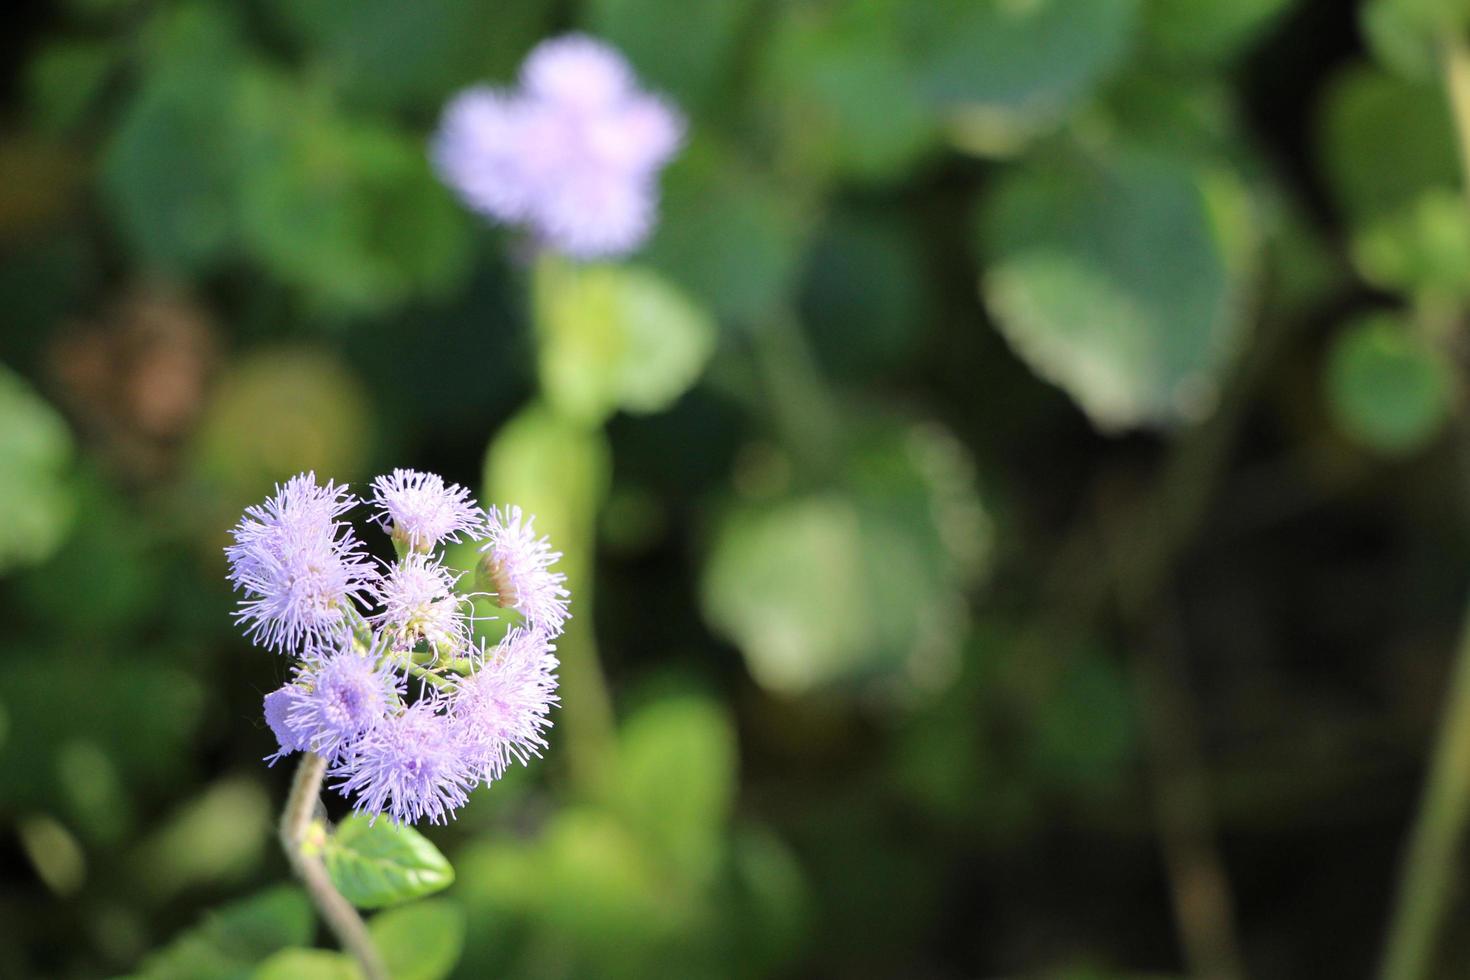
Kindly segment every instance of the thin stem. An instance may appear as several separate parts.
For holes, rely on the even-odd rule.
[[[319,855],[306,847],[326,768],[326,760],[316,753],[304,753],[295,775],[281,819],[279,830],[283,848],[294,872],[303,882],[314,904],[343,947],[357,962],[366,980],[388,980],[388,974],[364,922],[353,906],[336,890]]]
[[[1419,980],[1432,970],[1437,940],[1456,877],[1456,862],[1466,820],[1470,813],[1470,611],[1461,630],[1451,686],[1430,768],[1403,859],[1397,896],[1380,971],[1383,980]],[[1446,30],[1441,46],[1443,82],[1452,111],[1464,180],[1470,185],[1470,51],[1458,30]],[[1461,437],[1466,423],[1462,409]]]

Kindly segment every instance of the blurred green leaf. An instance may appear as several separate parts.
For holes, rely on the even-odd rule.
[[[1414,83],[1372,69],[1356,68],[1339,76],[1330,87],[1323,109],[1321,151],[1330,186],[1351,228],[1353,260],[1364,278],[1378,286],[1456,302],[1470,295],[1470,224],[1465,221],[1452,124],[1443,98],[1435,85]]]
[[[45,48],[30,62],[27,71],[27,87],[36,122],[43,131],[53,134],[65,133],[75,129],[95,106],[109,78],[118,66],[120,53],[113,45],[93,40],[67,40]]]
[[[722,320],[751,323],[782,304],[796,272],[804,232],[797,199],[773,185],[767,177],[734,161],[724,151],[697,135],[665,174],[665,196],[660,223],[643,259],[692,295]]]
[[[422,0],[408,8],[394,0],[273,0],[269,7],[281,25],[312,56],[346,98],[371,106],[437,107],[456,88],[478,81],[485,75],[508,75],[515,63],[545,30],[548,7],[537,0]]]
[[[440,980],[450,975],[459,959],[463,945],[466,926],[464,912],[455,904],[445,900],[428,900],[381,913],[370,920],[369,930],[393,980]]]
[[[408,825],[397,825],[385,818],[373,822],[362,814],[352,813],[327,838],[323,859],[334,884],[342,895],[360,908],[380,908],[428,895],[448,887],[454,881],[454,870],[436,846]]]
[[[1336,338],[1328,361],[1326,382],[1329,406],[1339,427],[1362,445],[1389,456],[1407,455],[1421,448],[1438,434],[1449,415],[1454,397],[1454,369],[1448,359],[1417,333],[1412,325],[1396,314],[1376,313],[1361,318],[1348,325]]]
[[[344,954],[318,949],[284,949],[265,960],[250,976],[250,980],[362,980],[362,974],[354,961]]]
[[[167,946],[150,955],[141,965],[136,976],[148,980],[243,980],[251,975],[253,965],[278,950],[310,942],[315,926],[310,902],[299,888],[281,886],[205,914],[199,925],[172,940]]]
[[[239,206],[243,243],[281,280],[298,285],[329,309],[375,310],[397,303],[417,294],[438,295],[460,282],[469,269],[469,222],[434,178],[421,142],[372,120],[349,117],[335,110],[319,91],[300,89],[283,76],[255,70],[244,77],[239,111],[244,129],[253,136],[243,150]]]
[[[944,0],[931,3],[902,5],[900,15],[907,20],[921,87],[931,102],[946,112],[954,139],[965,150],[986,155],[1007,155],[1019,149],[1029,138],[1055,125],[1117,67],[1133,42],[1138,19],[1136,0]]]
[[[145,883],[136,888],[156,900],[169,897],[189,887],[242,879],[256,867],[271,836],[273,805],[260,782],[235,776],[218,780],[194,798],[186,801],[140,844],[134,859],[135,874]]]
[[[8,368],[0,364],[0,498],[7,502],[6,520],[0,523],[0,572],[45,560],[60,547],[74,522],[77,498],[71,476],[74,448],[70,430],[59,414],[20,377]]]
[[[1101,429],[1108,431],[1197,420],[1213,409],[1220,377],[1243,342],[1248,326],[1246,303],[1256,263],[1250,201],[1243,188],[1224,172],[1206,172],[1163,156],[1132,154],[1108,161],[1055,164],[1045,160],[1013,173],[986,200],[980,223],[981,248],[987,259],[981,282],[983,296],[1002,333],[1034,371],[1065,389]]]
[[[938,426],[870,425],[856,445],[837,489],[732,506],[718,525],[701,581],[701,599],[710,624],[738,644],[756,681],[774,690],[795,694],[823,686],[872,680],[901,681],[922,689],[942,685],[951,675],[963,620],[964,594],[982,569],[989,547],[989,521],[976,495],[970,464],[960,446]]]
[[[1236,56],[1289,8],[1293,0],[1144,0],[1145,31],[1153,48],[1172,64],[1197,70],[1207,68]]]
[[[221,528],[235,520],[245,505],[262,497],[277,482],[303,470],[315,470],[325,478],[349,481],[362,475],[373,435],[374,407],[361,383],[335,356],[312,348],[259,348],[237,359],[216,389],[199,422],[191,448],[191,462],[195,477],[215,493]]]
[[[922,94],[893,23],[893,11],[888,3],[781,3],[762,66],[761,101],[775,111],[789,166],[814,174],[830,174],[869,180],[887,180],[901,175],[937,143],[937,118]]]
[[[490,504],[515,503],[536,516],[536,530],[556,542],[593,540],[591,522],[607,492],[611,467],[608,445],[601,432],[564,419],[541,406],[531,406],[505,424],[490,444],[485,461],[484,498]],[[568,553],[561,565],[589,560],[589,556]]]
[[[538,262],[534,285],[536,321],[540,339],[539,364],[543,393],[559,410],[595,425],[619,407],[639,414],[665,409],[694,383],[713,349],[716,330],[708,315],[651,271],[623,266],[577,266],[548,256]]]
[[[623,724],[618,755],[617,804],[635,833],[653,853],[664,855],[681,873],[698,878],[709,876],[718,858],[736,783],[736,757],[734,733],[729,720],[717,704],[703,697],[683,696],[657,701],[640,709]]]
[[[592,32],[619,48],[627,56],[644,82],[654,90],[669,94],[685,111],[703,106],[722,107],[712,103],[720,84],[727,81],[741,36],[755,9],[741,0],[704,0],[694,3],[667,3],[662,0],[591,0],[586,6]]]

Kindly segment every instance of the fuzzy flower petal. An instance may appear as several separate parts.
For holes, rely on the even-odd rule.
[[[235,617],[253,641],[282,652],[293,652],[312,645],[332,642],[346,631],[348,613],[355,602],[361,602],[377,574],[348,526],[337,519],[358,502],[343,486],[317,484],[313,473],[297,475],[262,505],[250,507],[232,533],[235,543],[225,549],[231,583],[244,594]]]
[[[278,742],[278,751],[265,760],[271,764],[286,756],[307,747],[307,740],[290,724],[289,715],[300,693],[300,689],[293,684],[287,684],[265,696],[263,706],[265,720]]]
[[[468,600],[454,592],[458,575],[430,556],[413,553],[390,566],[372,592],[380,610],[371,618],[372,624],[399,649],[408,649],[422,639],[435,649],[459,650],[469,644],[471,624],[467,614]]]
[[[377,654],[364,654],[345,648],[307,664],[299,681],[302,690],[294,699],[286,716],[289,727],[301,740],[304,747],[329,759],[338,758],[360,736],[374,728],[398,705],[402,682],[390,666],[379,665]]]
[[[535,535],[533,517],[524,517],[520,507],[512,505],[503,509],[491,508],[487,513],[487,539],[480,549],[483,555],[479,566],[499,605],[519,611],[531,626],[540,628],[552,637],[561,634],[568,616],[569,593],[565,587],[565,574],[549,570],[562,554],[552,550],[547,538]]]
[[[513,760],[526,764],[531,756],[539,756],[547,745],[543,733],[550,726],[549,711],[558,702],[556,669],[558,665],[551,642],[542,630],[513,628],[485,658],[481,669],[459,681],[450,699],[450,715],[460,727],[461,739],[479,777],[487,782],[499,778]]]
[[[432,823],[446,823],[453,812],[467,801],[469,791],[478,783],[455,727],[434,701],[422,700],[374,728],[357,741],[350,756],[335,771],[341,778],[337,785],[344,795],[357,793],[357,809],[373,814],[386,813],[395,823],[412,823],[426,817]]]
[[[476,533],[481,527],[481,513],[469,491],[456,484],[447,484],[439,475],[407,469],[395,469],[391,475],[379,476],[374,480],[372,501],[386,529],[413,550],[424,552],[443,541],[458,541],[460,532]]]

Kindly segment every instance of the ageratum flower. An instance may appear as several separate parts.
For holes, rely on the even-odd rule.
[[[526,226],[539,241],[570,257],[586,259],[627,254],[642,243],[652,229],[656,212],[658,174],[679,149],[685,128],[681,115],[660,98],[640,90],[632,70],[617,50],[588,36],[574,34],[546,41],[530,53],[522,67],[520,91],[500,91],[482,86],[467,89],[449,102],[431,147],[431,157],[441,178],[473,209],[501,222]]]
[[[458,726],[462,742],[478,777],[486,781],[498,779],[513,760],[526,764],[531,756],[539,756],[547,745],[543,733],[552,724],[548,716],[552,706],[558,703],[556,669],[558,665],[550,640],[542,630],[513,628],[492,651],[483,656],[483,664],[475,673],[458,681],[449,701],[449,713]]]
[[[487,513],[487,539],[480,549],[484,556],[478,566],[486,587],[496,598],[497,605],[519,611],[531,626],[538,627],[551,637],[561,634],[568,615],[569,594],[565,587],[565,574],[549,570],[562,554],[551,550],[548,540],[535,534],[533,517],[524,519],[521,508],[512,505],[505,508],[492,507]]]
[[[307,740],[290,724],[289,716],[300,690],[293,684],[287,684],[265,696],[263,703],[264,715],[268,726],[277,739],[278,751],[264,760],[272,765],[281,758],[307,747]]]
[[[409,823],[427,817],[431,823],[444,823],[467,800],[469,791],[479,782],[454,725],[435,700],[420,700],[372,729],[355,742],[351,753],[334,773],[341,777],[337,786],[344,794],[357,793],[357,809],[376,815],[384,812],[396,823]]]
[[[483,526],[482,514],[468,490],[456,484],[447,484],[439,475],[401,468],[373,480],[372,503],[379,512],[379,519],[395,539],[414,551],[427,552],[442,542],[457,542],[462,531],[475,536]]]
[[[282,652],[296,652],[306,646],[332,642],[344,633],[352,603],[361,601],[377,575],[349,527],[338,519],[358,501],[346,488],[334,484],[318,485],[312,472],[294,477],[262,505],[252,506],[232,532],[236,543],[226,548],[230,582],[244,594],[235,617],[253,641]]]
[[[305,664],[296,682],[297,692],[292,699],[286,717],[287,725],[305,747],[329,760],[337,759],[361,736],[371,730],[400,705],[401,680],[383,651],[358,652],[348,645],[332,653],[314,658]]]
[[[409,649],[420,640],[427,642],[431,648],[455,651],[468,645],[470,640],[470,621],[466,611],[468,599],[454,592],[458,575],[431,556],[414,553],[387,567],[387,571],[373,589],[373,597],[381,608],[371,618],[371,623],[399,649]]]

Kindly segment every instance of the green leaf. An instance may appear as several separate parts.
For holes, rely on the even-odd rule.
[[[1441,430],[1450,412],[1454,394],[1453,369],[1447,358],[1420,336],[1409,322],[1394,314],[1378,313],[1354,321],[1336,338],[1327,367],[1327,393],[1332,414],[1341,429],[1364,446],[1389,456],[1407,455],[1423,447]]]
[[[448,887],[454,880],[454,871],[439,849],[410,826],[396,824],[383,817],[371,823],[369,817],[354,813],[341,823],[329,837],[323,853],[325,864],[335,886],[347,900],[362,908],[379,908],[428,895]]]
[[[273,955],[263,963],[250,976],[251,980],[362,980],[362,974],[355,962],[345,954],[319,949],[285,949]]]
[[[980,0],[944,0],[940,2],[902,5],[899,12],[908,22],[919,83],[929,100],[949,115],[952,133],[962,148],[985,155],[1011,154],[1030,137],[1057,124],[1120,64],[1132,44],[1138,18],[1136,0]]]
[[[590,424],[597,424],[618,407],[637,413],[652,413],[666,408],[694,383],[713,350],[716,334],[712,320],[686,297],[650,270],[617,266],[578,266],[547,256],[538,263],[534,290],[536,318],[540,341],[538,362],[544,394],[559,409]]]
[[[937,116],[922,96],[898,34],[893,29],[893,12],[886,4],[854,3],[833,5],[795,2],[780,5],[762,66],[761,103],[776,113],[776,122],[792,165],[804,171],[870,180],[887,180],[901,175],[937,143]]]
[[[1249,201],[1242,187],[1224,173],[1204,171],[1164,156],[1133,154],[1105,162],[1038,164],[1016,171],[986,200],[980,223],[981,248],[987,259],[981,283],[983,297],[1002,334],[1035,372],[1066,390],[1104,432],[1197,420],[1212,409],[1220,377],[1242,343],[1248,325],[1244,312],[1256,262]]]
[[[1453,303],[1470,296],[1470,226],[1464,219],[1460,175],[1450,114],[1437,85],[1413,82],[1370,69],[1354,68],[1333,81],[1324,105],[1321,150],[1330,188],[1350,226],[1353,261],[1365,279],[1380,287]]]
[[[149,956],[141,965],[136,975],[147,980],[238,980],[250,976],[252,966],[277,950],[309,942],[315,928],[311,907],[306,895],[298,888],[281,886],[205,914],[199,925],[172,940],[167,946]]]
[[[736,788],[736,748],[732,724],[717,703],[699,696],[683,696],[661,700],[641,708],[623,725],[619,749],[618,804],[629,825],[651,851],[664,855],[679,872],[697,877],[708,876],[720,856],[725,825]]]
[[[0,498],[6,502],[6,518],[0,525],[0,574],[14,567],[42,562],[59,548],[73,525],[77,501],[71,473],[74,449],[70,430],[59,414],[21,377],[0,364]]]
[[[446,900],[436,899],[416,903],[381,913],[370,920],[369,930],[393,980],[441,980],[452,972],[460,957],[465,937],[465,916],[459,906]]]
[[[827,686],[896,681],[922,691],[940,686],[951,676],[958,652],[965,594],[982,569],[989,545],[989,522],[976,494],[968,459],[955,441],[938,427],[872,424],[852,453],[839,487],[771,501],[743,502],[731,507],[720,522],[701,579],[701,600],[711,625],[738,644],[756,681],[775,691],[801,693]]]
[[[704,0],[700,2],[671,4],[660,0],[592,0],[586,7],[592,31],[624,52],[647,87],[673,95],[686,110],[708,105],[714,108],[723,108],[713,101],[729,73],[743,30],[755,9],[741,0]]]
[[[1226,61],[1238,55],[1267,28],[1288,9],[1292,0],[1144,0],[1145,29],[1152,47],[1172,64],[1196,70]]]

